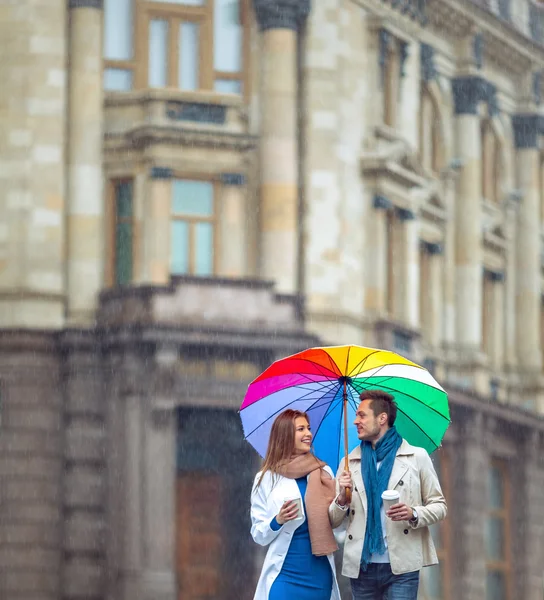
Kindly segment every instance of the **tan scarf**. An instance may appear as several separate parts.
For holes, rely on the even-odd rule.
[[[335,480],[322,468],[326,465],[309,452],[305,454],[293,457],[280,466],[277,471],[280,475],[292,479],[297,479],[309,475],[305,498],[306,512],[313,556],[321,556],[331,554],[338,549],[329,520],[328,509],[335,496]]]

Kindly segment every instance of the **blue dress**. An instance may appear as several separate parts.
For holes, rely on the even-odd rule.
[[[270,591],[269,600],[330,600],[332,591],[333,579],[331,567],[327,556],[314,556],[311,551],[311,545],[307,518],[293,533],[290,545],[281,570],[274,582]],[[307,483],[306,476],[296,480],[304,503]]]

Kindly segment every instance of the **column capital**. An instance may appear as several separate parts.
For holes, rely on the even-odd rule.
[[[478,115],[478,105],[482,102],[487,103],[489,115],[493,116],[499,113],[499,109],[497,101],[496,86],[478,76],[462,76],[452,80],[455,111],[457,115],[467,114]]]
[[[103,9],[103,0],[68,0],[69,9],[82,8],[93,8],[101,10]]]
[[[435,63],[435,49],[430,44],[422,43],[420,47],[420,55],[421,63],[422,79],[427,82],[431,81],[437,78],[437,71]]]
[[[373,200],[373,207],[377,209],[389,210],[393,207],[393,203],[387,198],[384,196],[379,194],[375,194]]]
[[[544,116],[537,114],[518,114],[512,116],[512,123],[514,131],[515,145],[517,149],[538,148],[538,141],[540,135],[544,134]]]
[[[311,0],[253,0],[254,7],[258,23],[261,31],[273,29],[290,29],[296,31],[299,29],[309,15],[311,8]]]

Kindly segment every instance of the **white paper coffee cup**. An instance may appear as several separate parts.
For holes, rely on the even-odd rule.
[[[297,508],[297,517],[293,520],[297,520],[302,519],[303,514],[302,513],[302,498],[298,497],[288,497],[284,498],[284,503],[289,501],[295,503],[295,504]]]
[[[398,491],[394,490],[385,490],[382,494],[382,499],[385,511],[387,512],[393,505],[399,503],[400,495]]]

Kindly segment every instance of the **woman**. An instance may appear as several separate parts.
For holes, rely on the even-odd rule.
[[[328,508],[335,495],[335,483],[331,469],[311,453],[312,436],[307,415],[301,411],[287,410],[277,417],[272,426],[267,452],[262,470],[256,476],[251,499],[252,536],[256,543],[269,547],[256,590],[254,600],[341,600],[336,577],[333,553],[337,548],[328,516]],[[302,509],[299,515],[295,501],[289,499],[300,499]]]

